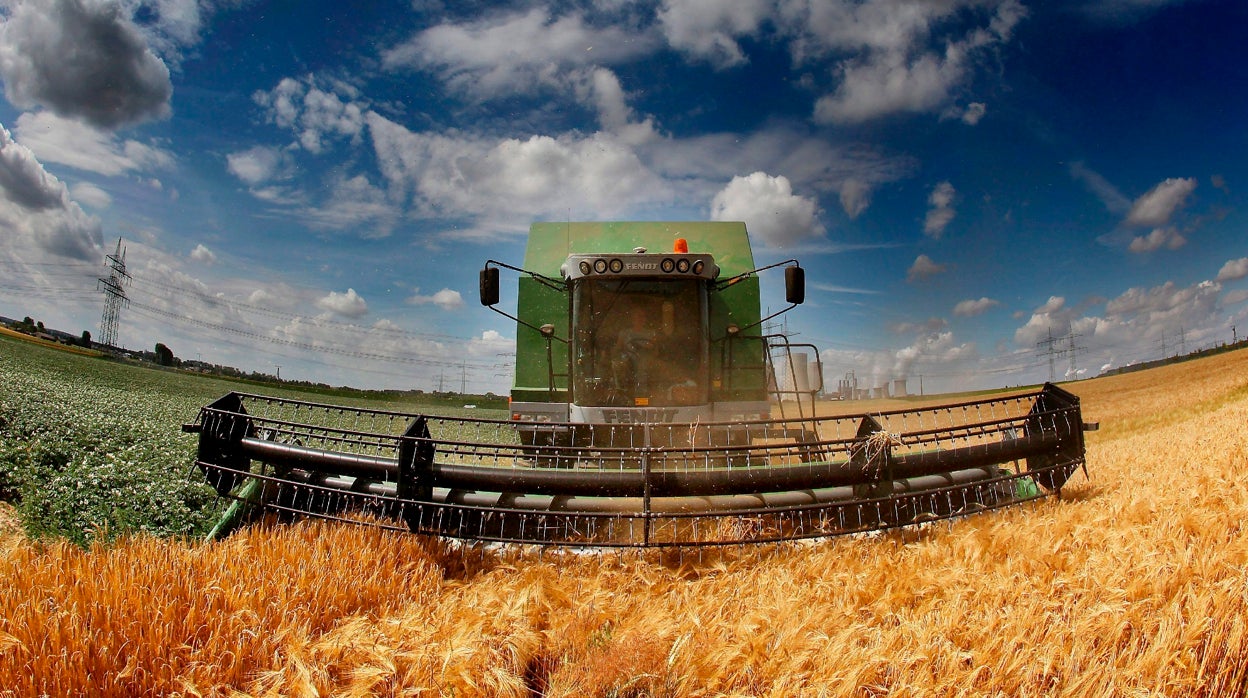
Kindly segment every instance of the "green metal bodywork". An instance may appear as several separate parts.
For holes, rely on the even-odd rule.
[[[745,224],[740,222],[563,222],[531,224],[523,269],[562,282],[561,268],[570,254],[629,253],[640,246],[652,253],[671,252],[676,239],[683,238],[688,242],[688,252],[713,254],[721,281],[756,269]],[[571,337],[569,293],[526,275],[519,279],[517,316],[532,328],[518,323],[515,379],[511,398],[525,402],[569,402],[568,344],[560,340]],[[756,326],[735,339],[728,339],[728,326],[749,327],[760,320],[760,298],[758,278],[751,274],[720,290],[710,289],[708,329],[711,345],[711,402],[722,402],[766,399],[764,348]],[[533,328],[551,324],[557,339],[549,343],[550,362],[547,358],[548,341]]]

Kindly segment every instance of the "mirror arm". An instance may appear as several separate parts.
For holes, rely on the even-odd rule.
[[[491,259],[486,262],[484,269],[488,270],[491,265],[519,272],[528,275],[543,284],[555,290],[566,292],[567,288],[566,282],[558,281],[533,272]],[[490,304],[488,307],[495,312],[514,321],[519,325],[532,329],[540,334],[549,341],[554,339],[569,345],[570,339],[554,336],[554,325],[547,324],[540,326],[536,326],[506,312]]]
[[[799,266],[797,259],[790,259],[769,265],[738,274],[725,280],[718,280],[714,282],[714,290],[719,291],[740,281],[745,278],[773,268],[790,265],[795,266]]]
[[[736,332],[732,333],[734,335],[739,335],[740,333],[758,326],[797,307],[797,304],[791,304],[788,307],[761,319],[753,323],[738,328]]]
[[[492,265],[501,268],[503,268],[527,275],[536,280],[540,283],[555,290],[563,291],[567,291],[567,282],[562,280],[554,279],[541,274],[491,259],[486,261],[485,268],[487,269]]]

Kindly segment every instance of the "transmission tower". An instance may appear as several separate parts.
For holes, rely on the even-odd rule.
[[[1078,376],[1076,357],[1078,353],[1086,351],[1086,347],[1082,346],[1076,346],[1075,339],[1082,336],[1082,334],[1073,333],[1073,327],[1065,339],[1067,340],[1067,347],[1062,351],[1069,355],[1069,371],[1068,375],[1071,380],[1077,380]]]
[[[1044,347],[1041,353],[1048,355],[1049,371],[1049,382],[1054,382],[1056,378],[1056,358],[1066,355],[1069,359],[1069,366],[1068,377],[1074,380],[1077,376],[1077,354],[1086,350],[1085,346],[1076,346],[1075,339],[1083,335],[1073,332],[1073,328],[1069,330],[1067,335],[1063,337],[1053,337],[1050,326],[1047,338],[1036,343],[1038,347]],[[1066,341],[1066,347],[1058,347],[1058,341]]]
[[[1049,383],[1055,382],[1055,357],[1062,351],[1054,347],[1057,338],[1052,336],[1051,326],[1048,331],[1048,335],[1047,339],[1037,342],[1037,346],[1043,346],[1047,348],[1041,353],[1048,354],[1049,372]]]
[[[129,283],[131,276],[126,272],[125,251],[122,247],[122,241],[119,237],[115,253],[107,256],[110,269],[109,278],[99,278],[97,288],[105,294],[105,303],[100,323],[101,343],[107,346],[115,346],[117,341],[117,327],[121,308],[129,303],[123,285]]]

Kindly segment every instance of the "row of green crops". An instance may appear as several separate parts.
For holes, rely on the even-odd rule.
[[[138,532],[167,536],[203,534],[218,514],[219,505],[212,490],[192,471],[195,437],[179,433],[178,424],[192,420],[204,399],[173,374],[147,370],[98,359],[73,355],[8,338],[0,338],[0,498],[14,505],[29,535],[63,537],[81,545]]]

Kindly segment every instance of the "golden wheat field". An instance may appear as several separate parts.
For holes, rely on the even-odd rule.
[[[142,538],[88,551],[64,544],[32,544],[0,517],[0,696],[75,695],[331,696],[1245,696],[1248,666],[1248,543],[1242,525],[1248,512],[1248,351],[1163,368],[1069,385],[1083,402],[1085,420],[1102,424],[1088,439],[1089,474],[1073,477],[1062,498],[914,530],[801,544],[691,553],[502,555],[363,528],[310,523],[246,530],[209,545]]]

